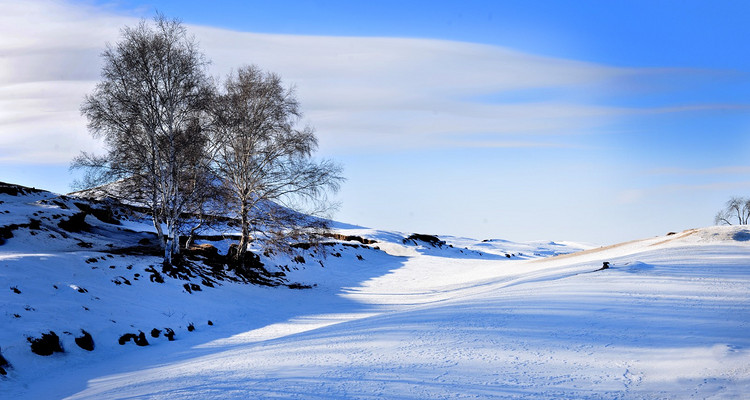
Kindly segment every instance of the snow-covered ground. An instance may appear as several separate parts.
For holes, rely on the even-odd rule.
[[[747,398],[750,394],[750,230],[746,227],[711,227],[600,248],[565,242],[519,243],[440,236],[443,246],[405,239],[408,234],[340,225],[339,233],[378,241],[372,244],[338,240],[325,247],[326,256],[311,249],[302,253],[304,264],[282,256],[262,257],[265,266],[285,271],[287,280],[314,287],[300,290],[223,281],[209,288],[197,277],[188,281],[164,277],[165,283],[151,282],[147,268],[160,262],[155,256],[108,254],[108,240],[137,241],[138,233],[123,228],[148,230],[148,224],[111,225],[86,216],[93,230],[62,238],[53,215],[69,216],[78,210],[66,200],[70,210],[38,202],[55,196],[45,192],[20,196],[0,195],[0,227],[40,219],[40,230],[20,228],[0,248],[0,353],[13,365],[0,380],[0,399],[237,399],[288,398],[311,399],[555,398],[626,399]],[[31,353],[28,338],[50,331],[58,333],[65,351],[44,357]],[[118,345],[121,334],[145,332],[150,346]],[[83,350],[73,342],[83,329],[93,335],[95,350]],[[152,328],[175,330],[175,341],[149,335]],[[187,292],[184,283],[197,284],[202,290]],[[606,260],[611,267],[599,271]]]

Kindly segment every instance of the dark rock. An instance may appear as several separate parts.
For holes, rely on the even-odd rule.
[[[155,328],[153,329],[152,329],[150,333],[153,338],[158,338],[160,336],[161,332],[162,331]]]
[[[189,323],[188,327],[187,328],[189,332],[193,332],[195,329],[195,327],[193,323]]]
[[[14,286],[10,288],[13,292],[17,294],[21,294],[21,291],[16,287]]]
[[[164,336],[168,338],[169,341],[174,341],[175,332],[171,329],[169,328],[165,328],[165,331]]]
[[[209,319],[207,323],[209,326],[213,326],[213,322],[210,320]]]

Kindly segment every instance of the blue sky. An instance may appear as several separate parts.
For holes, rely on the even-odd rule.
[[[80,150],[96,150],[77,111],[80,99],[97,80],[97,56],[106,41],[117,41],[117,28],[158,11],[182,19],[214,62],[211,72],[219,76],[242,64],[253,63],[280,73],[289,84],[295,84],[308,122],[318,129],[321,155],[343,162],[348,180],[337,199],[342,205],[336,219],[372,227],[482,238],[576,240],[604,244],[712,224],[714,213],[730,195],[750,195],[750,54],[748,50],[750,3],[738,1],[219,1],[209,3],[184,1],[1,1],[0,50],[8,57],[0,66],[0,104],[7,105],[0,117],[0,179],[65,192],[71,179],[65,161]]]

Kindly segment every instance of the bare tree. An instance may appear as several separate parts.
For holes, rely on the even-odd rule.
[[[104,139],[107,150],[106,155],[98,156],[84,153],[75,160],[72,167],[85,167],[88,173],[82,186],[90,186],[116,182],[112,196],[147,206],[150,210],[154,225],[163,245],[165,262],[172,263],[172,256],[179,253],[179,233],[184,223],[183,214],[200,205],[201,186],[211,181],[207,172],[208,164],[205,149],[209,138],[203,128],[205,115],[213,93],[206,76],[205,70],[208,63],[180,22],[157,14],[152,24],[142,20],[136,27],[125,27],[121,33],[122,39],[114,46],[108,45],[102,56],[103,60],[102,79],[91,94],[86,97],[80,110],[88,120],[88,127],[94,137]]]
[[[733,225],[731,221],[735,221],[739,225],[747,225],[750,220],[750,198],[733,197],[725,203],[725,208],[718,212],[715,218],[715,223],[718,225],[724,224],[729,225]]]
[[[326,228],[325,220],[309,216],[324,212],[330,204],[326,200],[326,192],[337,191],[342,180],[341,167],[330,161],[314,161],[311,156],[317,148],[317,140],[311,127],[296,128],[302,116],[299,104],[292,89],[285,88],[277,74],[265,72],[254,66],[246,66],[229,75],[224,84],[224,91],[215,102],[213,127],[214,141],[217,146],[213,164],[215,173],[227,187],[241,223],[241,237],[236,255],[241,261],[252,238],[252,232],[260,232],[272,239],[299,237],[314,230]]]

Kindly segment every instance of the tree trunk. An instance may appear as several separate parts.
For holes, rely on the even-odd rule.
[[[241,236],[236,255],[235,256],[237,260],[242,260],[247,250],[247,247],[249,243],[249,229],[248,206],[246,202],[243,202],[241,209]]]

